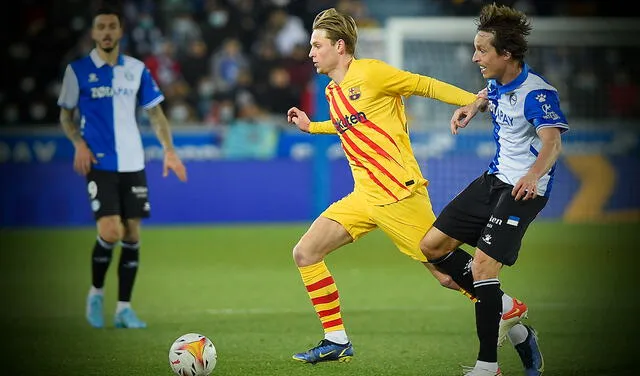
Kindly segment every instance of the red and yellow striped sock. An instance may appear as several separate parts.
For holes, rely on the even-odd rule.
[[[462,288],[460,288],[459,291],[460,292],[465,296],[470,299],[473,303],[476,303],[478,301],[476,297],[471,294],[464,289]]]
[[[336,331],[345,330],[341,316],[340,307],[339,294],[335,283],[331,274],[323,261],[312,265],[301,267],[299,269],[302,279],[315,310],[323,326],[325,333]]]

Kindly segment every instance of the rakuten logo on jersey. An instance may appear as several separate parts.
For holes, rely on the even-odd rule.
[[[334,126],[339,133],[343,133],[351,127],[358,123],[365,122],[367,119],[365,112],[359,112],[356,114],[346,114],[339,118],[333,121]]]

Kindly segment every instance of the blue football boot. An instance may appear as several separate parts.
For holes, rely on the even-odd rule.
[[[318,345],[305,352],[294,354],[293,359],[301,362],[314,364],[319,362],[328,361],[333,361],[346,362],[350,361],[354,354],[351,342],[344,344],[337,344],[328,340],[324,339],[318,343]]]
[[[87,296],[86,309],[86,318],[90,325],[95,328],[104,328],[103,300],[103,296],[99,294],[91,294]]]
[[[528,332],[527,338],[524,342],[517,345],[515,347],[519,355],[525,370],[525,374],[528,376],[537,376],[542,375],[544,368],[544,361],[539,347],[537,333],[533,328],[527,325],[524,325]]]
[[[131,329],[146,328],[146,323],[140,320],[136,315],[132,308],[126,308],[117,313],[116,312],[114,323],[116,328],[129,328]]]

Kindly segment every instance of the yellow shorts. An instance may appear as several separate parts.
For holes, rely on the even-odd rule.
[[[426,188],[424,186],[410,196],[394,203],[378,206],[369,204],[360,193],[353,192],[330,205],[321,215],[340,223],[352,237],[354,241],[378,227],[388,235],[400,251],[421,262],[427,261],[420,249],[420,242],[426,233],[431,227],[436,219]]]

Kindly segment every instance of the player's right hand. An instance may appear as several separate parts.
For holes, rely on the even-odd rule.
[[[479,109],[474,103],[461,107],[456,110],[452,116],[450,123],[450,127],[452,135],[458,135],[458,129],[466,127],[469,122],[477,113]]]
[[[294,124],[301,130],[305,132],[309,133],[310,120],[306,113],[296,107],[291,107],[287,112],[287,119],[288,123]]]
[[[80,142],[75,145],[74,170],[79,174],[83,176],[87,175],[91,169],[91,165],[98,163],[94,155],[85,142]]]

